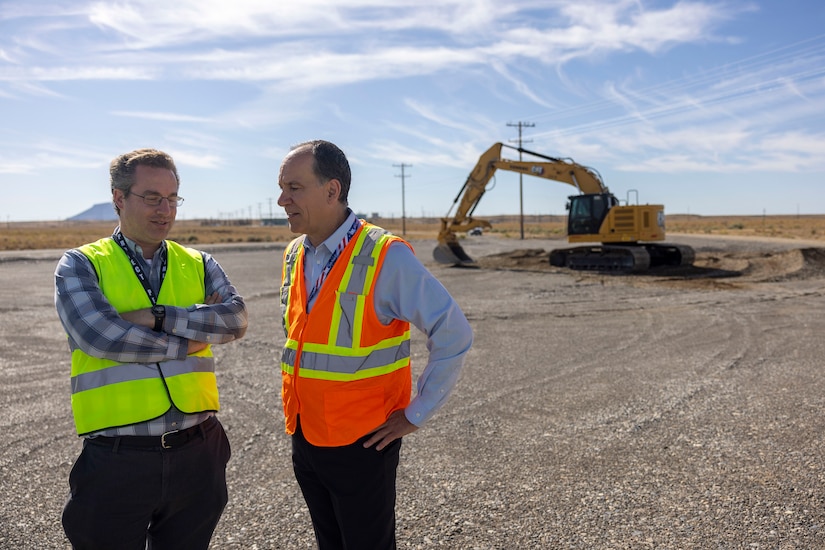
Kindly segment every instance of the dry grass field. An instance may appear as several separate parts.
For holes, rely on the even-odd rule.
[[[825,215],[749,216],[723,216],[669,215],[666,220],[668,233],[783,238],[825,241]],[[110,234],[115,224],[111,222],[78,222],[55,221],[51,222],[12,222],[0,225],[0,250],[66,249],[78,246]],[[286,226],[262,226],[256,220],[246,225],[212,225],[196,220],[177,221],[170,238],[184,244],[195,246],[205,244],[228,243],[279,242],[289,241],[293,237]],[[432,218],[408,218],[403,224],[400,218],[370,220],[400,235],[404,234],[411,239],[436,238],[440,221]],[[565,233],[565,218],[560,216],[527,216],[524,221],[524,238],[562,238]],[[519,238],[521,233],[518,216],[496,216],[488,218],[493,225],[492,232],[510,238]]]

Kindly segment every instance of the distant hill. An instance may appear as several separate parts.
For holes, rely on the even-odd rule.
[[[118,219],[111,202],[97,204],[82,212],[68,219],[67,221],[115,221]]]

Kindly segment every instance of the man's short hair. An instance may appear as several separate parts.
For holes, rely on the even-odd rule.
[[[135,181],[135,173],[138,165],[170,169],[179,185],[180,180],[175,163],[171,156],[160,150],[149,148],[142,148],[120,155],[110,162],[110,185],[112,193],[116,189],[121,190],[127,197]],[[114,204],[115,211],[119,214],[119,208]]]
[[[339,147],[329,141],[321,140],[311,140],[293,146],[290,151],[295,152],[309,151],[314,157],[313,170],[320,184],[332,179],[337,179],[341,185],[341,192],[338,200],[346,205],[348,201],[348,195],[351,183],[351,169],[345,154]]]

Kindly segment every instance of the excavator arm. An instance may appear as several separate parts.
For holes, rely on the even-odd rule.
[[[460,265],[470,265],[474,262],[463,250],[458,242],[457,233],[469,231],[475,227],[491,228],[489,221],[472,217],[473,212],[486,191],[488,185],[496,170],[494,163],[499,160],[502,147],[502,143],[496,143],[481,156],[459,192],[454,199],[446,217],[441,219],[441,226],[438,236],[438,245],[433,253],[435,258],[439,263]],[[450,218],[450,213],[455,207],[455,213]]]
[[[494,143],[480,158],[454,200],[446,217],[441,219],[441,227],[438,236],[438,245],[434,251],[434,257],[439,263],[459,265],[470,265],[475,262],[468,257],[458,242],[457,233],[466,232],[476,227],[491,228],[489,221],[473,217],[472,214],[486,191],[488,185],[497,170],[504,170],[565,183],[575,187],[579,192],[588,194],[609,193],[600,176],[595,170],[578,164],[568,159],[561,159],[547,156],[520,148],[510,146],[500,143]],[[545,160],[539,161],[502,159],[501,154],[504,146]],[[456,213],[449,217],[454,207]]]

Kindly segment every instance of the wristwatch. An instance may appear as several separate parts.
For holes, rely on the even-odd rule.
[[[153,330],[161,332],[166,313],[165,306],[156,304],[152,306],[151,311],[155,318],[155,322]]]

